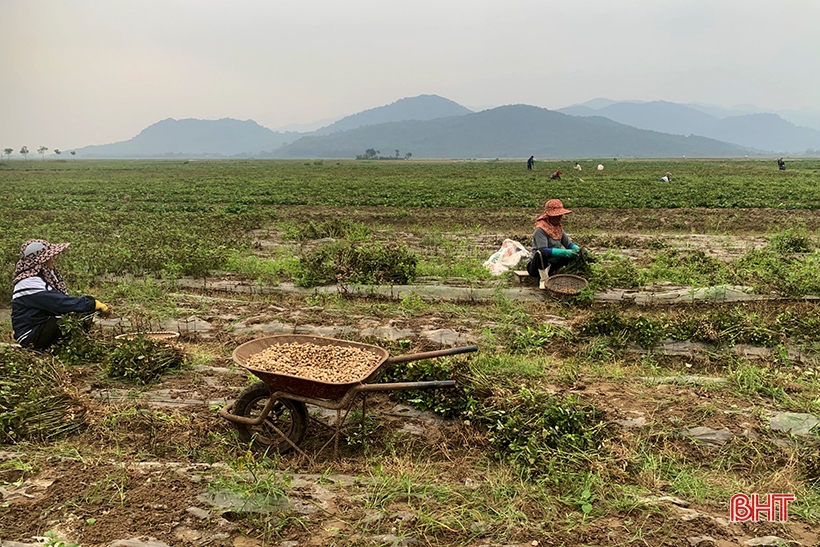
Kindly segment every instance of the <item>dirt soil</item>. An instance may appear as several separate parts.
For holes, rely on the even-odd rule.
[[[289,501],[273,520],[244,506],[216,507],[203,500],[222,476],[249,476],[258,460],[236,437],[232,426],[217,416],[216,399],[231,400],[252,380],[230,361],[230,350],[260,333],[233,330],[239,320],[246,328],[278,321],[294,325],[345,326],[379,325],[418,332],[431,327],[481,335],[493,304],[474,304],[468,312],[444,307],[397,316],[381,308],[328,309],[307,303],[303,297],[282,295],[273,299],[229,298],[192,292],[179,301],[183,311],[186,302],[212,326],[207,338],[193,337],[182,342],[189,354],[208,357],[204,366],[192,366],[146,389],[102,381],[90,370],[78,370],[72,379],[87,409],[88,427],[80,436],[55,443],[0,447],[0,540],[36,543],[50,530],[85,547],[110,545],[118,540],[153,538],[168,545],[232,546],[292,545],[400,545],[399,536],[405,532],[422,545],[465,545],[471,547],[500,545],[475,522],[464,522],[464,530],[428,536],[415,522],[418,499],[397,496],[379,512],[365,502],[374,492],[369,482],[373,468],[401,460],[403,465],[434,468],[444,483],[464,486],[480,473],[475,463],[485,461],[486,445],[471,427],[404,408],[386,395],[371,397],[368,409],[379,417],[377,430],[364,442],[354,436],[342,443],[339,459],[326,450],[308,462],[296,454],[281,456],[276,465],[293,476],[279,484]],[[758,438],[778,443],[759,412],[772,407],[771,400],[750,400],[702,385],[653,385],[631,377],[620,380],[598,376],[580,376],[572,382],[543,386],[556,393],[577,395],[603,410],[617,432],[614,442],[645,436],[697,463],[715,458],[717,448],[692,442],[668,430],[698,427],[732,431],[734,444],[755,451]],[[637,510],[639,502],[616,517],[585,520],[570,529],[555,525],[546,537],[513,532],[508,537],[518,545],[692,545],[686,538],[711,536],[700,545],[735,546],[755,537],[773,536],[818,546],[818,529],[797,519],[784,523],[728,523],[727,508],[692,502],[681,505],[657,500],[648,510]],[[571,221],[623,238],[615,240],[596,234],[598,246],[639,255],[657,235],[645,236],[645,229],[668,231],[660,239],[674,247],[701,246],[709,240],[723,259],[764,244],[759,231],[801,222],[811,229],[820,229],[820,215],[795,211],[663,210],[575,210]],[[470,210],[464,226],[474,226],[476,218],[499,234],[475,238],[474,245],[493,250],[505,235],[530,233],[529,210]],[[397,210],[359,208],[347,218],[372,224],[384,220],[394,226],[453,225],[453,218],[468,214],[463,210],[419,210],[408,216]],[[536,321],[571,321],[576,310],[535,302],[528,311]],[[410,347],[398,340],[374,340],[396,354],[441,349],[440,344],[412,335]],[[311,421],[306,450],[311,453],[327,439],[328,430]],[[323,219],[326,210],[287,208],[286,216]],[[548,523],[553,516],[538,507],[525,507],[523,518]],[[259,233],[259,253],[282,242],[275,235]],[[561,349],[545,356],[558,368],[567,356]],[[668,485],[660,481],[644,485],[661,496]],[[332,424],[335,412],[314,412],[316,419]],[[680,365],[699,373],[697,359],[684,359]],[[702,235],[723,230],[733,233],[719,237]],[[776,460],[769,464],[786,467],[795,463]],[[644,425],[622,425],[639,418]]]

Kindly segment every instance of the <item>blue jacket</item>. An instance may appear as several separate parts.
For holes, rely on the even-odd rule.
[[[97,303],[94,298],[89,296],[71,297],[53,289],[40,277],[31,277],[22,280],[15,285],[12,296],[12,323],[15,341],[22,344],[35,333],[37,329],[51,317],[55,317],[72,312],[94,312]]]

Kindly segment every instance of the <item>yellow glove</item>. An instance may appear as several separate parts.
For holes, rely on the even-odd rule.
[[[98,300],[95,300],[95,311],[99,311],[101,314],[106,315],[111,312],[109,306],[102,302]]]

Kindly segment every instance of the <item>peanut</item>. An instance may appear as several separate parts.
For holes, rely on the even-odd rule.
[[[326,383],[348,383],[362,380],[381,360],[380,356],[368,350],[350,346],[332,345],[320,345],[309,343],[290,343],[271,346],[260,352],[252,355],[247,359],[246,366],[252,369],[288,375]]]

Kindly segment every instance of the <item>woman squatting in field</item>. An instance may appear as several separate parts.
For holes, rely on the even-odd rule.
[[[52,244],[44,240],[34,239],[24,243],[21,249],[20,258],[15,267],[13,283],[12,304],[12,323],[15,340],[22,346],[40,350],[46,349],[62,335],[57,321],[61,315],[72,312],[89,313],[96,311],[106,314],[110,311],[107,305],[90,296],[72,297],[68,295],[65,282],[54,266],[54,257],[64,250],[69,244]]]
[[[536,220],[533,238],[533,247],[527,269],[530,276],[540,278],[540,288],[545,288],[549,275],[556,273],[578,255],[580,249],[563,230],[561,223],[562,216],[572,212],[563,207],[562,202],[558,199],[551,199],[546,202],[544,211]]]

